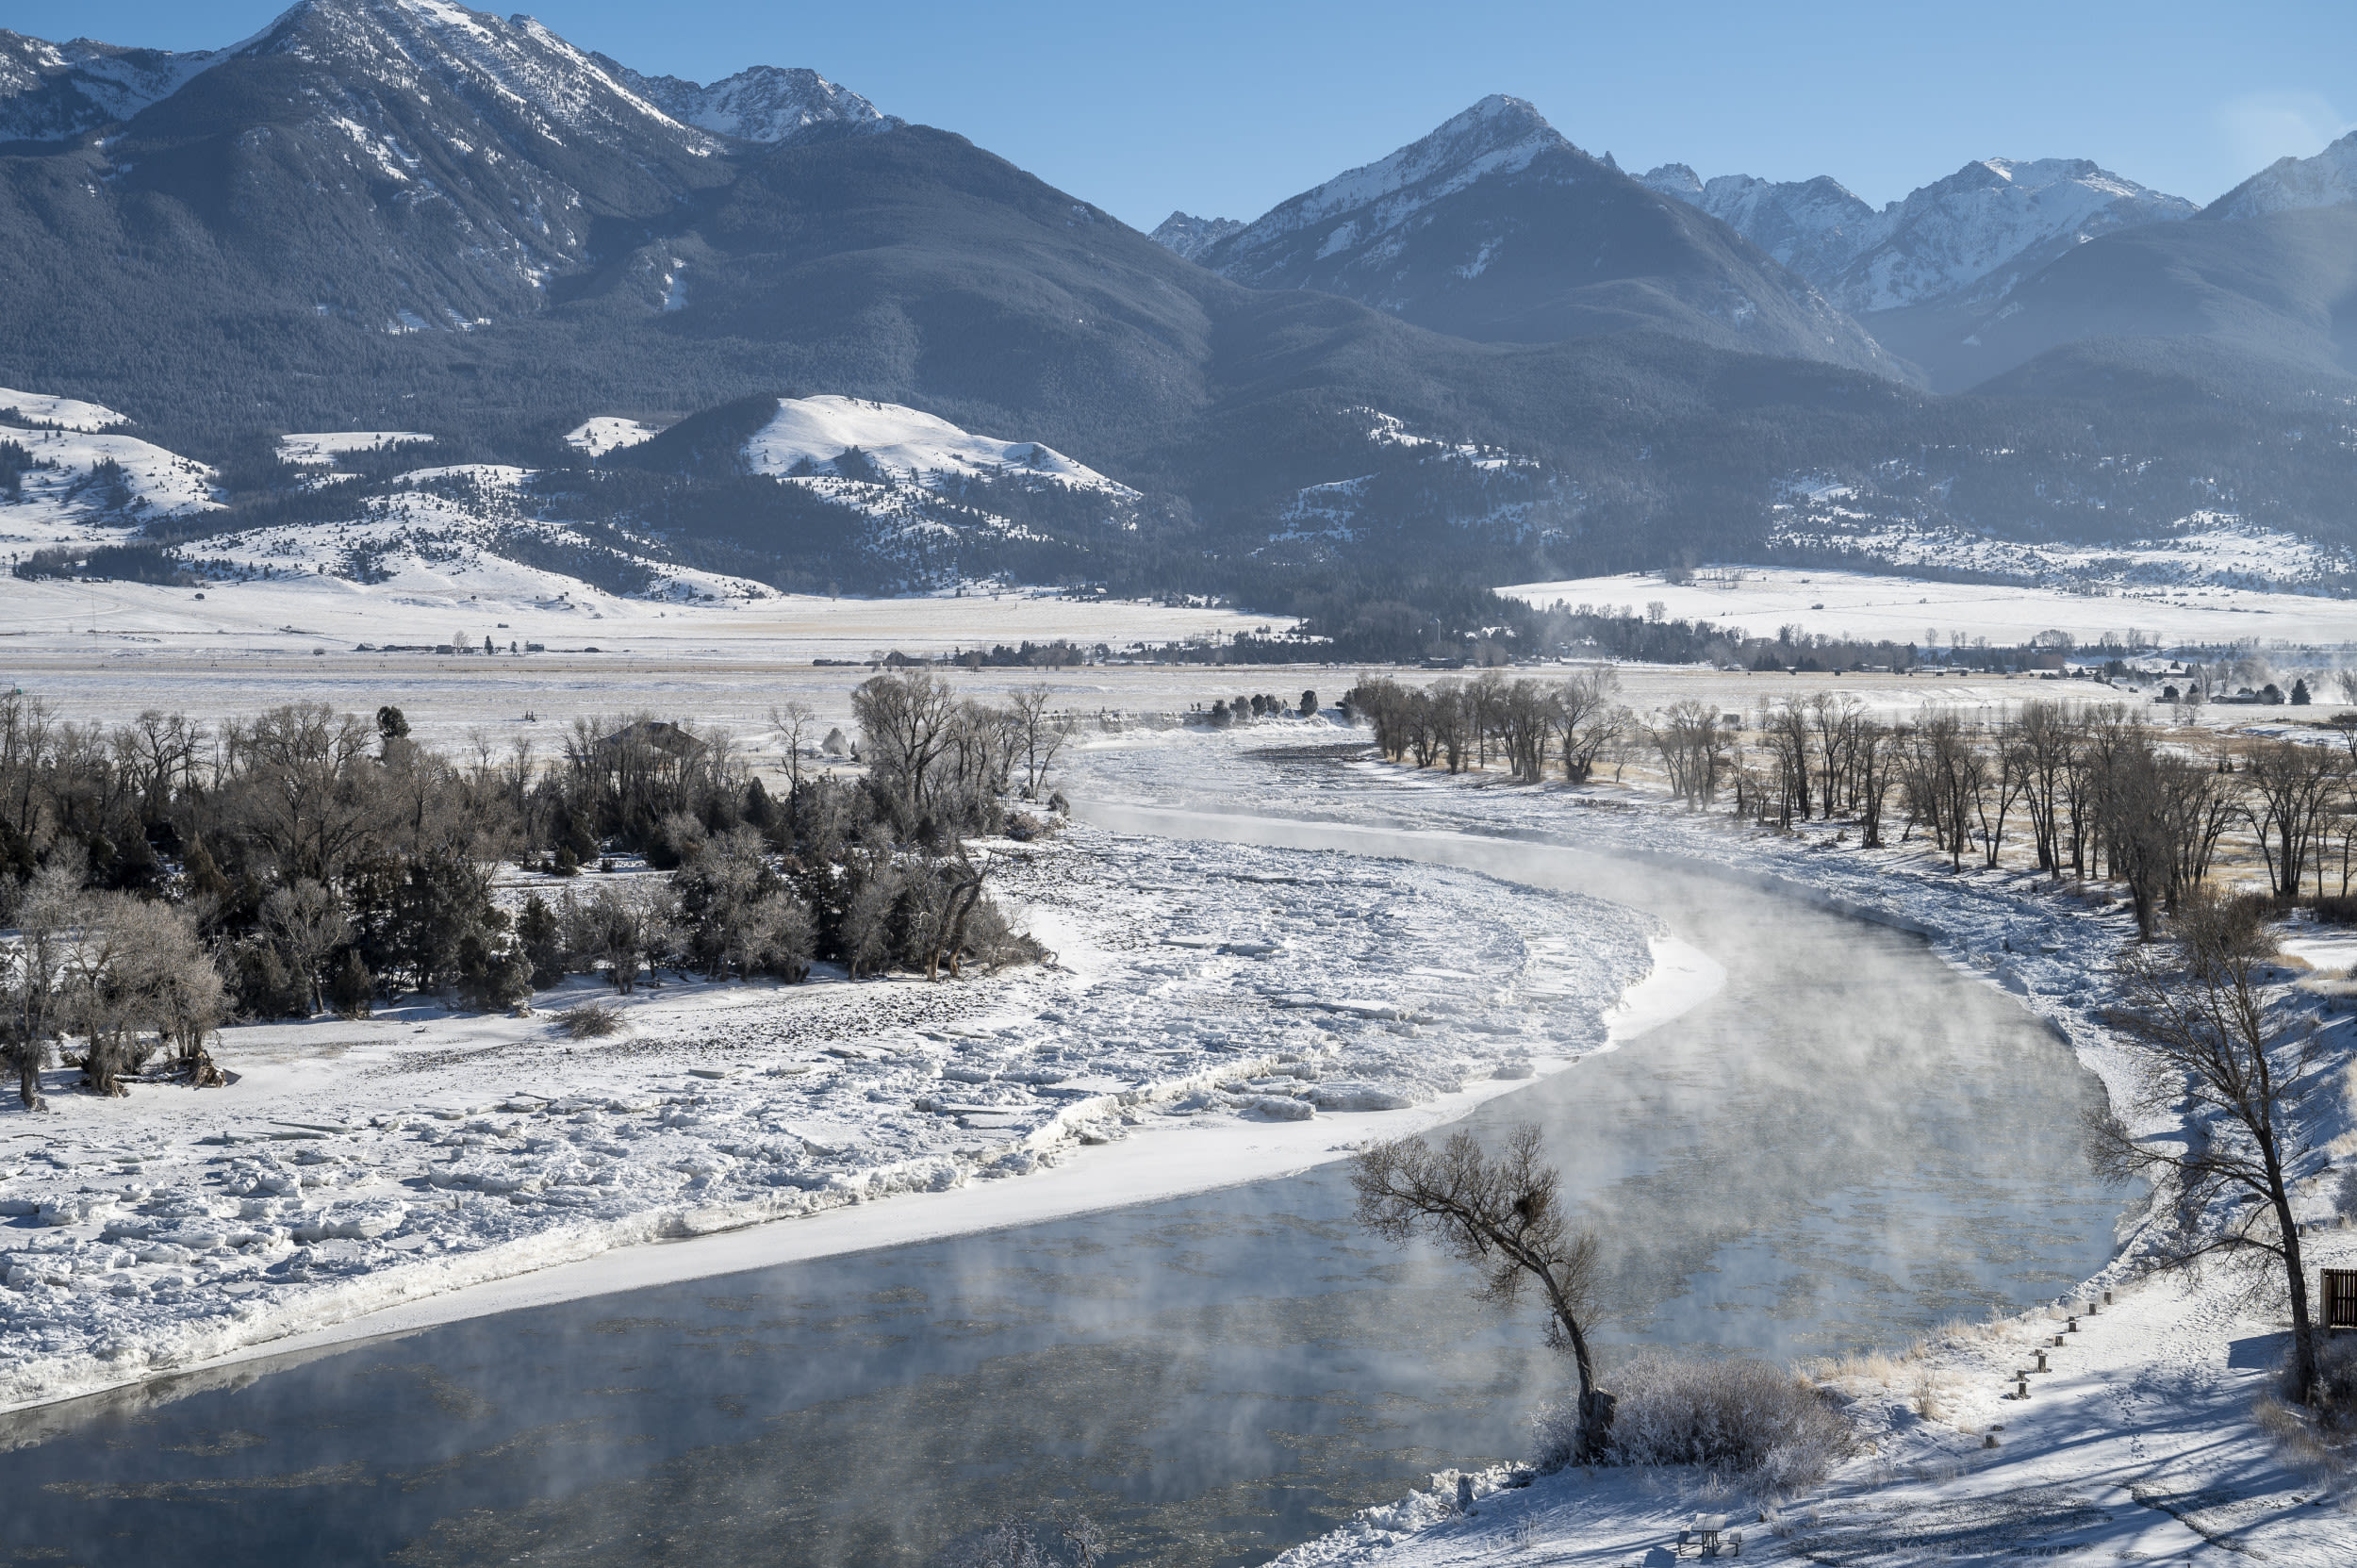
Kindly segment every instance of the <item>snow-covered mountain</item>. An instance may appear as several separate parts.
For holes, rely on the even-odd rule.
[[[2000,157],[1975,161],[1877,211],[1828,176],[1797,182],[1770,182],[1743,174],[1702,181],[1685,165],[1664,165],[1641,176],[1647,187],[1703,207],[1812,282],[1833,301],[1854,315],[1970,299],[1983,304],[2003,297],[2016,283],[2081,243],[2117,229],[2193,217],[2195,204],[2142,186],[2083,159],[2016,160]]]
[[[675,76],[646,76],[601,55],[591,57],[618,82],[680,123],[736,140],[768,143],[787,142],[816,134],[883,130],[902,123],[881,112],[867,99],[805,68],[753,67],[705,86]]]
[[[1867,334],[1804,280],[1687,202],[1668,199],[1572,144],[1523,100],[1495,94],[1415,142],[1290,199],[1245,227],[1203,248],[1196,259],[1238,282],[1263,289],[1310,289],[1353,298],[1442,332],[1479,340],[1537,342],[1646,329],[1749,352],[1895,373],[1899,369]]]
[[[2309,159],[2283,157],[2226,193],[2204,209],[2204,216],[2227,220],[2247,219],[2280,211],[2357,203],[2357,132],[2351,132]]]
[[[1148,237],[1182,257],[1194,259],[1208,246],[1244,229],[1245,225],[1242,221],[1228,218],[1204,218],[1174,210]]]
[[[223,51],[185,53],[108,45],[82,38],[58,44],[0,28],[0,140],[53,141],[69,140],[107,124],[121,122],[175,91],[190,78],[222,58]]]
[[[626,154],[647,152],[649,142],[702,156],[716,150],[707,134],[683,125],[613,77],[591,58],[528,16],[504,20],[441,0],[301,0],[257,38],[227,55],[227,61],[296,60],[332,70],[347,102],[338,107],[363,113],[354,140],[367,145],[391,120],[434,107],[437,89],[487,134],[535,136],[558,147],[589,143]],[[418,161],[427,150],[388,148],[380,164],[397,180],[399,161]],[[472,151],[462,135],[457,150]]]
[[[1688,165],[1669,163],[1638,177],[1649,189],[1691,203],[1728,224],[1779,262],[1825,289],[1865,246],[1877,216],[1870,206],[1829,176],[1803,182],[1771,182],[1741,174],[1718,176],[1706,183]]]

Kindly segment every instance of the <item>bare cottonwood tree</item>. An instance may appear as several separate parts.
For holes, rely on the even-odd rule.
[[[1573,1357],[1578,1377],[1582,1462],[1598,1458],[1609,1433],[1613,1398],[1599,1387],[1588,1332],[1600,1312],[1600,1244],[1591,1230],[1572,1230],[1559,1198],[1559,1173],[1541,1161],[1541,1132],[1535,1125],[1514,1129],[1496,1156],[1487,1154],[1470,1131],[1459,1128],[1438,1150],[1417,1137],[1371,1144],[1354,1158],[1351,1170],[1359,1222],[1396,1245],[1425,1233],[1483,1275],[1477,1297],[1503,1305],[1516,1301],[1526,1287],[1536,1286],[1547,1299],[1549,1345]]]
[[[1050,688],[1045,685],[1014,690],[1009,699],[1025,773],[1024,799],[1035,800],[1052,764],[1069,736],[1069,726],[1063,716],[1049,714]]]
[[[2319,1365],[2299,1231],[2291,1208],[2291,1175],[2307,1152],[2294,1113],[2311,1058],[2313,1030],[2282,1022],[2268,1007],[2262,976],[2273,945],[2249,906],[2200,894],[2185,902],[2171,947],[2133,950],[2120,964],[2126,1004],[2120,1014],[2136,1077],[2131,1108],[2147,1115],[2188,1117],[2191,1134],[2184,1139],[2139,1139],[2110,1109],[2088,1115],[2089,1143],[2099,1170],[2117,1179],[2142,1178],[2155,1183],[2173,1219],[2152,1261],[2162,1268],[2191,1269],[2214,1259],[2280,1264],[2293,1312],[2295,1390],[2301,1403],[2311,1401]]]
[[[257,919],[263,933],[300,984],[305,1016],[320,1012],[321,976],[328,958],[345,942],[351,929],[347,917],[331,889],[318,882],[303,878],[274,889],[261,901]]]
[[[1658,722],[1648,728],[1648,735],[1667,772],[1672,790],[1691,809],[1708,805],[1715,797],[1722,769],[1726,764],[1727,743],[1715,705],[1687,698],[1663,710]]]
[[[40,869],[23,891],[14,917],[20,933],[17,944],[0,952],[5,973],[7,1014],[0,1034],[9,1065],[17,1071],[21,1104],[27,1110],[45,1109],[39,1074],[46,1064],[52,1041],[64,1026],[67,1007],[66,963],[79,914],[80,867],[62,859]]]
[[[1613,702],[1620,687],[1617,674],[1607,666],[1600,666],[1567,678],[1556,690],[1557,721],[1561,730],[1560,753],[1566,782],[1581,784],[1591,779],[1598,754],[1622,735],[1628,721],[1628,711]]]
[[[798,793],[802,784],[802,763],[804,751],[816,732],[817,719],[815,710],[807,703],[795,701],[772,706],[768,715],[770,729],[780,742],[784,754],[789,784]]]
[[[2296,898],[2310,856],[2315,853],[2326,813],[2344,769],[2340,756],[2329,749],[2285,740],[2265,742],[2251,751],[2244,772],[2251,795],[2245,807],[2276,892],[2283,898]]]

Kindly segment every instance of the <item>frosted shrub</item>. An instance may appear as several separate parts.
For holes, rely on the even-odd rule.
[[[1809,1383],[1763,1362],[1733,1359],[1686,1360],[1650,1354],[1627,1364],[1613,1382],[1618,1397],[1605,1462],[1631,1466],[1702,1465],[1739,1477],[1748,1483],[1775,1491],[1812,1485],[1852,1449],[1849,1426]],[[1534,1462],[1543,1469],[1559,1468],[1577,1448],[1576,1403],[1567,1400],[1542,1410],[1534,1421]]]
[[[590,1001],[579,1004],[556,1015],[568,1038],[579,1040],[609,1037],[620,1032],[623,1026],[622,1010],[609,1002]]]

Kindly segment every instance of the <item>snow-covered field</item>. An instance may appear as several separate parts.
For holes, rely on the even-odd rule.
[[[2020,644],[2043,630],[2062,630],[2086,645],[2108,634],[2144,633],[2166,646],[2220,646],[2247,640],[2326,646],[2357,642],[2357,602],[2198,582],[2119,586],[2101,592],[2001,585],[1967,584],[1837,570],[1744,566],[1702,568],[1692,582],[1677,586],[1649,572],[1510,586],[1497,591],[1535,604],[1586,604],[1641,614],[1656,602],[1673,619],[1706,620],[1770,637],[1787,624],[1816,634],[1948,647],[1958,635],[2003,645]]]
[[[1132,840],[1078,826],[1043,847],[999,846],[998,889],[1058,955],[1055,966],[954,983],[821,982],[795,988],[674,983],[627,1000],[624,1037],[572,1043],[554,1019],[453,1016],[434,1008],[225,1031],[217,1058],[239,1081],[219,1092],[144,1084],[118,1102],[72,1095],[61,1071],[50,1114],[0,1116],[0,1405],[46,1401],[340,1324],[361,1333],[408,1324],[362,1314],[645,1243],[995,1184],[1068,1164],[1090,1176],[1046,1196],[1070,1211],[1264,1176],[1334,1158],[1359,1137],[1426,1126],[1608,1044],[1607,1011],[1652,967],[1652,923],[1616,907],[1472,876],[1271,850]],[[772,1226],[753,1245],[680,1253],[652,1264],[672,1279],[904,1238],[908,1224],[985,1227],[1039,1212],[970,1197],[892,1230],[841,1222],[810,1238]],[[442,1301],[451,1315],[514,1304],[514,1294]],[[1656,1020],[1677,999],[1655,995],[1622,1026]],[[587,1271],[553,1289],[613,1289],[614,1275]],[[545,1010],[597,994],[585,981],[539,1001]]]

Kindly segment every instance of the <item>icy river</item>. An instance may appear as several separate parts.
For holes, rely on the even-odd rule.
[[[305,1357],[261,1362],[5,1419],[11,1485],[0,1542],[16,1558],[97,1562],[922,1563],[943,1541],[1001,1511],[1071,1493],[1113,1530],[1121,1562],[1252,1563],[1461,1460],[1519,1456],[1527,1411],[1560,1380],[1532,1323],[1475,1307],[1449,1268],[1356,1233],[1340,1166],[1291,1178],[1065,1220],[486,1316]],[[2109,1256],[2118,1197],[2093,1183],[2077,1150],[2078,1115],[2100,1091],[2056,1039],[2004,995],[1955,973],[1917,940],[1725,883],[1616,864],[1558,846],[1344,826],[1290,826],[1105,806],[1090,814],[1113,827],[1432,861],[1636,903],[1725,966],[1725,988],[1674,1022],[1478,1110],[1477,1127],[1535,1120],[1616,1261],[1614,1343],[1715,1344],[1790,1358],[1896,1343],[1943,1320],[2052,1296]]]

